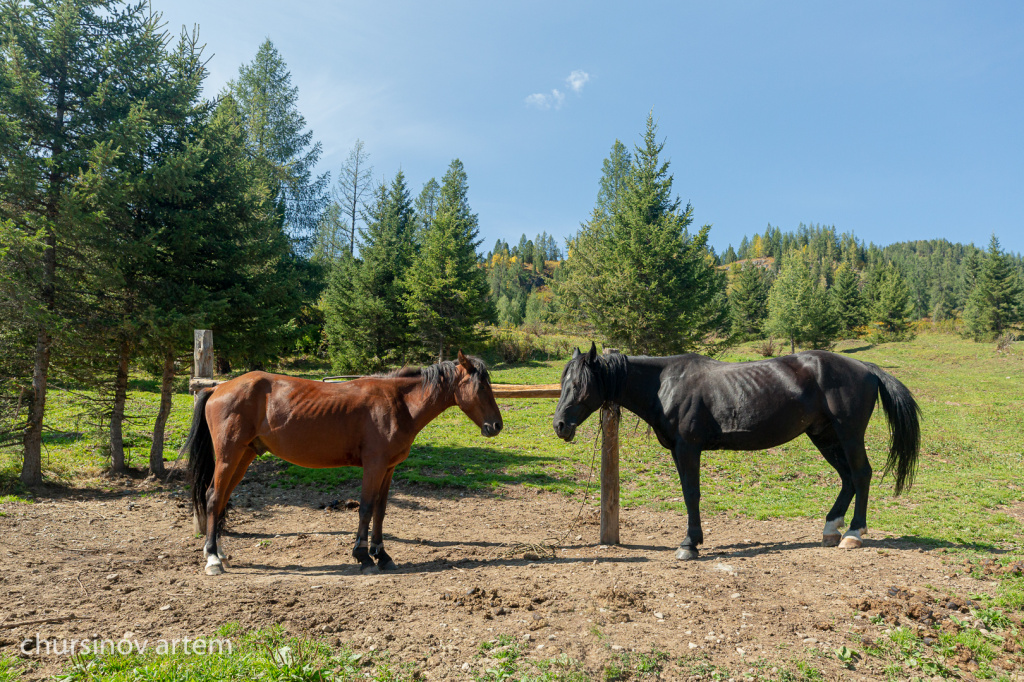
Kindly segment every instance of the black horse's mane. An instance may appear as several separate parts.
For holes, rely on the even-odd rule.
[[[421,378],[424,388],[431,393],[450,390],[455,386],[455,380],[459,361],[447,360],[428,366],[404,366],[395,370],[371,375],[377,378]],[[490,383],[487,367],[483,360],[474,356],[465,356],[475,369],[477,374],[486,385]]]
[[[628,369],[627,360],[628,355],[616,353],[598,355],[593,362],[588,362],[588,353],[581,353],[567,364],[562,373],[562,380],[572,370],[581,394],[588,394],[592,383],[596,383],[598,391],[604,402],[616,402],[620,400],[625,383]]]

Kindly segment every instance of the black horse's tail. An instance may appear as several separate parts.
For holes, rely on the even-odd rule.
[[[895,494],[898,495],[912,486],[916,470],[920,444],[920,430],[919,417],[922,412],[909,390],[897,379],[872,363],[864,363],[879,380],[879,395],[890,426],[890,451],[882,477],[895,471]]]
[[[189,456],[189,476],[195,523],[195,529],[197,533],[205,534],[207,517],[206,504],[207,491],[213,479],[215,464],[215,456],[211,434],[205,413],[206,404],[214,390],[209,388],[201,391],[196,398],[191,428],[186,441],[181,450],[182,455],[187,449]]]

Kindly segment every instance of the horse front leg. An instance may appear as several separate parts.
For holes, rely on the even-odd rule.
[[[676,558],[680,560],[692,560],[698,558],[698,546],[704,542],[699,509],[700,495],[699,473],[701,450],[679,439],[675,445],[672,454],[680,479],[688,516],[687,534],[676,553]]]
[[[375,559],[380,570],[395,570],[397,566],[389,555],[384,551],[382,533],[383,521],[387,506],[389,490],[393,475],[394,467],[390,467],[386,472],[377,495],[376,503],[374,507],[372,535],[370,536],[369,549],[369,556]]]
[[[384,473],[373,467],[364,466],[359,512],[359,518],[355,543],[352,555],[360,564],[360,571],[365,574],[374,574],[380,572],[370,556],[368,538],[369,528],[377,496]]]

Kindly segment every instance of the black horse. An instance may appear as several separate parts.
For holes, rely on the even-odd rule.
[[[570,442],[578,425],[605,403],[616,403],[636,414],[652,427],[660,443],[671,451],[681,482],[688,515],[687,534],[675,555],[681,560],[695,559],[703,539],[699,510],[699,469],[702,450],[761,450],[783,444],[805,433],[839,474],[843,486],[827,517],[822,540],[825,546],[861,547],[861,535],[866,529],[866,513],[872,470],[865,451],[864,436],[878,394],[890,425],[890,450],[884,473],[895,472],[895,494],[909,488],[913,481],[920,443],[919,408],[907,387],[877,366],[825,351],[808,351],[760,362],[728,363],[693,354],[665,357],[628,356],[618,354],[598,355],[594,345],[585,355],[576,348],[561,377],[561,395],[552,424],[557,435]],[[841,538],[839,532],[853,496],[857,497],[849,531]]]

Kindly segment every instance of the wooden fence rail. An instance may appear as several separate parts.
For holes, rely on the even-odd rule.
[[[615,404],[602,411],[601,515],[600,532],[600,543],[606,545],[619,544],[619,432],[620,408]],[[212,330],[195,330],[195,341],[196,375],[189,381],[189,392],[194,395],[206,388],[212,388],[224,382],[213,378],[213,349]],[[504,399],[559,398],[561,393],[560,384],[491,384],[494,397]],[[605,349],[605,353],[618,353],[616,349]],[[342,377],[330,377],[324,380],[336,380]],[[360,378],[353,376],[343,378],[346,380]]]

